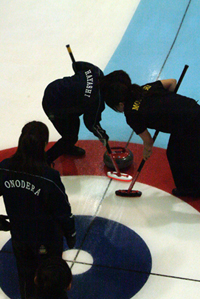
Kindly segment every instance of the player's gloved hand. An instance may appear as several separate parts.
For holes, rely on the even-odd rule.
[[[97,136],[104,146],[106,146],[107,143],[109,139],[109,136],[107,135],[105,130],[103,130],[103,128],[99,125],[101,124],[98,124],[93,127],[93,132],[95,136]]]
[[[9,217],[4,215],[0,215],[0,230],[3,231],[9,231],[11,227],[10,222],[5,219],[9,219]]]
[[[69,248],[70,249],[74,248],[74,247],[76,243],[76,231],[74,230],[72,231],[67,233],[65,236],[67,243],[67,244]]]
[[[109,139],[109,136],[105,133],[103,137],[104,138],[99,138],[99,139],[106,148],[107,143]]]

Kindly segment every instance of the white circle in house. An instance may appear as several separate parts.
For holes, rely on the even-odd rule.
[[[70,249],[63,252],[63,259],[66,260],[67,264],[68,264],[72,271],[72,274],[75,275],[81,274],[86,272],[92,267],[93,263],[93,257],[88,252],[81,250],[74,249]],[[72,269],[71,267],[72,265]]]

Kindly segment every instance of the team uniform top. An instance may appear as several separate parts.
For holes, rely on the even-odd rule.
[[[11,225],[11,232],[12,238],[19,242],[24,242],[37,247],[37,245],[58,246],[57,242],[61,242],[61,236],[66,234],[74,229],[74,221],[67,195],[65,193],[65,189],[60,178],[59,172],[47,166],[43,176],[33,175],[21,172],[11,170],[10,159],[5,159],[0,164],[0,193],[3,197],[7,213],[9,217]]]
[[[83,115],[85,125],[89,130],[93,132],[93,126],[99,123],[101,119],[101,113],[105,108],[105,104],[101,99],[100,92],[98,84],[99,78],[103,76],[103,72],[97,67],[89,63],[85,62],[76,62],[73,66],[76,72],[74,76],[58,79],[50,83],[45,90],[43,101],[43,108],[47,111],[50,118],[55,116],[61,118],[67,114],[72,114]]]
[[[141,134],[143,132],[148,128],[158,130],[165,133],[172,133],[177,130],[183,126],[189,126],[193,122],[194,122],[199,112],[199,106],[195,100],[172,92],[167,91],[162,84],[160,80],[155,82],[146,84],[147,85],[142,86],[146,93],[145,97],[143,97],[139,100],[125,103],[124,112],[127,122],[130,126],[137,134]]]

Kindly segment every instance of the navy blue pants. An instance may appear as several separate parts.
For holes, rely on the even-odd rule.
[[[80,118],[79,120],[80,114],[75,113],[63,115],[62,116],[54,115],[54,113],[50,111],[46,103],[44,101],[43,103],[43,108],[46,114],[54,126],[57,131],[61,136],[61,137],[46,153],[47,158],[47,162],[50,164],[60,156],[68,152],[68,151],[78,140],[78,136],[80,125]]]

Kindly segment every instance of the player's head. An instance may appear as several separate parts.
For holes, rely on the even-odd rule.
[[[130,97],[131,93],[131,86],[132,86],[130,77],[127,73],[121,70],[119,70],[111,73],[103,77],[100,83],[100,88],[103,100],[104,100],[107,105],[111,108],[116,111],[119,111],[118,108],[119,103],[123,103]]]
[[[68,265],[62,258],[58,257],[52,257],[54,258],[49,258],[42,262],[40,266],[38,268],[36,272],[35,278],[36,290],[38,296],[40,296],[45,299],[54,298],[56,299],[61,298],[65,298],[66,293],[67,295],[67,289],[68,291],[71,287],[72,279],[72,274],[70,269]]]
[[[21,134],[19,138],[18,147],[16,152],[11,159],[11,164],[13,169],[21,171],[28,172],[34,174],[39,174],[43,173],[44,169],[44,165],[47,165],[46,160],[45,151],[45,147],[48,142],[49,134],[48,128],[44,123],[37,121],[33,121],[26,124],[22,129]]]
[[[43,160],[44,158],[44,153],[45,145],[48,143],[49,133],[47,126],[43,123],[39,121],[34,121],[27,123],[22,129],[22,131],[19,140],[18,146],[18,150],[26,156],[36,160]]]

